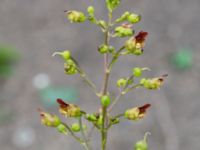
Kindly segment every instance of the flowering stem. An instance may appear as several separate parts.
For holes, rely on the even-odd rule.
[[[106,122],[107,114],[107,108],[106,106],[102,106],[102,113],[103,117],[102,121],[101,136],[101,140],[102,144],[101,149],[104,150],[106,149],[107,137],[107,120]],[[109,77],[110,73],[110,71],[108,67],[108,53],[107,53],[105,54],[104,55],[104,82],[102,91],[102,95],[106,95],[107,94],[108,84]],[[108,25],[106,29],[105,36],[105,45],[109,45],[109,27],[111,26],[112,16],[112,12],[109,11],[108,18],[109,16]]]

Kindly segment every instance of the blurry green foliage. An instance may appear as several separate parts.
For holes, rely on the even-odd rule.
[[[182,48],[180,49],[176,52],[173,55],[172,53],[171,62],[176,69],[181,70],[186,70],[192,67],[193,63],[193,54],[191,49]]]
[[[14,69],[14,65],[18,62],[19,58],[19,54],[15,48],[13,48],[10,46],[4,44],[0,44],[0,78],[6,78],[12,75]]]

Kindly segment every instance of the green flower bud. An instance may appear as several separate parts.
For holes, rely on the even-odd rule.
[[[114,22],[119,23],[123,21],[127,20],[127,18],[130,14],[130,12],[126,11],[125,13],[124,11],[124,14],[121,14],[123,15]]]
[[[101,97],[101,103],[104,107],[108,107],[110,104],[110,97],[107,95],[105,95]]]
[[[118,80],[117,83],[117,87],[124,87],[126,85],[127,81],[126,79],[122,78]]]
[[[69,50],[66,50],[62,52],[54,52],[52,56],[58,55],[62,56],[65,61],[69,60],[71,58],[71,54]]]
[[[120,120],[119,118],[114,118],[110,119],[110,121],[112,125],[117,124],[121,121]]]
[[[97,118],[95,114],[86,114],[86,119],[89,121],[97,121]]]
[[[71,125],[71,130],[75,132],[79,132],[81,129],[79,124],[77,123],[75,123]]]
[[[136,143],[134,147],[134,150],[148,150],[147,137],[150,133],[148,132],[146,133],[145,134],[143,140],[141,140]]]
[[[78,73],[78,71],[76,65],[72,59],[68,59],[64,64],[65,73],[69,75],[72,75]]]
[[[93,6],[89,6],[87,9],[87,11],[90,16],[94,16],[94,11],[95,13],[94,8]]]
[[[102,20],[100,20],[99,19],[98,24],[101,28],[105,29],[107,26],[106,22]]]
[[[66,14],[67,12],[67,17],[70,21],[72,23],[80,23],[85,21],[86,19],[85,15],[81,12],[73,10],[71,11],[67,11]]]
[[[98,126],[102,126],[103,122],[103,117],[104,116],[100,115],[97,121],[97,124]]]
[[[141,16],[133,13],[131,13],[127,18],[127,19],[129,22],[135,24],[133,23],[137,23],[141,20]]]
[[[131,36],[135,33],[134,32],[131,28],[128,28],[123,26],[119,26],[115,28],[115,35],[119,37],[124,37]]]
[[[136,50],[132,53],[138,56],[143,54],[143,49],[134,49]]]
[[[98,51],[102,54],[108,53],[109,51],[109,46],[108,46],[104,44],[102,44],[98,49]]]
[[[61,124],[57,126],[58,133],[59,132],[67,135],[67,129],[65,125],[61,123]]]
[[[133,73],[134,77],[138,77],[142,76],[142,68],[141,68],[135,67],[137,68],[133,68]]]
[[[115,49],[113,46],[109,46],[108,49],[109,53],[114,53]]]
[[[118,7],[121,1],[119,0],[106,0],[106,5],[110,12],[111,12]]]

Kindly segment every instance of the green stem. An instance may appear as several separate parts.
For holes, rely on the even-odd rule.
[[[107,107],[103,106],[102,107],[102,113],[103,117],[102,122],[101,135],[101,139],[102,143],[101,150],[105,150],[106,149],[107,137],[107,118],[106,120],[107,116]],[[106,95],[107,94],[108,84],[109,77],[110,73],[110,71],[108,67],[108,53],[107,53],[105,54],[104,55],[104,82],[102,91],[102,95]],[[112,14],[110,11],[108,15],[109,17],[108,26],[105,33],[105,45],[109,45],[109,29],[111,24],[112,18]]]
[[[116,61],[120,55],[120,52],[124,50],[123,49],[126,47],[124,46],[122,46],[114,55],[109,65],[109,69],[111,69],[113,65]]]
[[[62,122],[62,123],[67,129],[73,138],[78,141],[78,142],[82,144],[83,143],[82,139],[75,135],[73,131],[71,129],[67,124]]]
[[[79,123],[82,137],[84,142],[82,144],[85,148],[87,150],[91,150],[91,148],[90,147],[87,139],[83,128],[82,119],[83,118],[79,117]]]
[[[94,92],[99,98],[99,95],[97,91],[96,86],[87,76],[86,74],[81,68],[78,62],[72,57],[70,58],[73,60],[77,67],[77,69],[79,73],[82,78]]]

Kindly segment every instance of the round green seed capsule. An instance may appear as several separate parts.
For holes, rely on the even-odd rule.
[[[71,55],[70,51],[66,50],[67,51],[62,52],[62,54],[61,54],[64,59],[66,60],[70,59]]]
[[[72,131],[77,132],[81,131],[80,130],[80,125],[76,123],[74,123],[74,125],[73,123],[71,127]]]
[[[91,15],[95,14],[94,13],[94,7],[93,6],[89,6],[87,9],[87,12]]]
[[[105,95],[101,97],[101,104],[106,107],[110,105],[110,97],[107,95]]]
[[[117,87],[124,87],[126,85],[127,81],[126,79],[122,78],[118,80],[117,83]]]
[[[137,67],[135,68],[133,68],[133,74],[135,77],[139,77],[142,76],[142,69]]]
[[[146,142],[147,141],[141,140],[143,141],[138,141],[135,145],[135,150],[148,150],[148,146]]]
[[[66,125],[61,124],[58,126],[57,127],[58,132],[65,134],[67,134],[67,130],[65,126]]]

